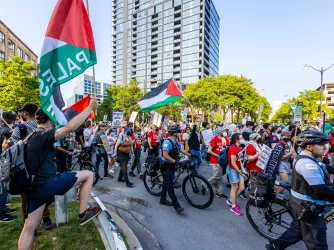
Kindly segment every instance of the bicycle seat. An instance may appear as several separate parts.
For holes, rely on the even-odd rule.
[[[282,180],[282,181],[279,182],[279,185],[288,190],[292,189],[291,188],[291,184],[287,181]]]

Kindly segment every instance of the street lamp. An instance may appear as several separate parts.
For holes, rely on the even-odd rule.
[[[320,95],[320,115],[321,119],[323,119],[322,114],[322,104],[323,88],[323,73],[329,69],[334,66],[334,64],[333,64],[329,67],[325,69],[324,70],[322,66],[320,70],[319,70],[313,67],[314,66],[306,65],[305,63],[304,69],[305,71],[309,69],[310,68],[311,68],[316,71],[320,72],[321,76],[321,80]],[[323,131],[324,133],[324,128],[325,126],[324,125],[326,124],[323,124]]]

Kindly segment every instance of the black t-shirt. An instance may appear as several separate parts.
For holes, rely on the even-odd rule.
[[[80,136],[82,136],[84,142],[84,137],[83,133],[84,129],[82,128],[78,128],[75,132],[75,139],[82,147],[85,145],[81,145]]]
[[[55,159],[56,153],[53,145],[56,141],[54,136],[56,129],[46,130],[42,128],[37,128],[34,134],[30,138],[26,147],[26,160],[30,174],[35,175],[34,182],[35,185],[40,185],[48,182],[50,178],[56,175],[57,168]]]

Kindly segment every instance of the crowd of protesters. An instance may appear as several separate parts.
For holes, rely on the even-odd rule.
[[[243,214],[237,201],[238,197],[246,199],[245,190],[250,170],[264,171],[256,164],[262,152],[264,145],[273,149],[279,144],[284,145],[284,151],[280,160],[278,172],[279,179],[289,181],[293,159],[299,152],[298,147],[293,147],[295,138],[306,126],[297,126],[292,124],[275,126],[271,123],[257,124],[249,120],[245,124],[197,122],[193,123],[169,121],[158,127],[152,124],[136,124],[131,122],[123,121],[120,128],[115,127],[109,122],[95,122],[87,118],[91,111],[96,109],[97,104],[94,99],[90,106],[62,128],[56,129],[51,121],[43,111],[33,104],[25,104],[18,112],[10,111],[2,113],[0,123],[0,152],[7,150],[17,142],[28,137],[26,156],[26,164],[34,176],[33,188],[22,194],[22,207],[23,217],[25,221],[19,242],[19,249],[30,249],[35,232],[35,228],[39,225],[45,229],[53,228],[48,207],[52,202],[55,195],[65,194],[71,187],[80,185],[79,199],[80,203],[79,216],[79,224],[85,224],[101,212],[99,207],[87,208],[88,196],[92,188],[93,176],[92,172],[86,171],[67,172],[74,154],[83,150],[87,151],[97,170],[103,161],[104,178],[113,179],[116,165],[120,169],[117,182],[124,182],[126,187],[130,188],[134,186],[130,178],[138,177],[142,179],[141,157],[142,153],[152,156],[162,156],[169,160],[168,149],[164,149],[163,142],[170,137],[179,145],[182,152],[196,157],[195,161],[197,171],[204,164],[212,167],[212,176],[208,179],[214,189],[216,197],[225,199],[232,213],[239,215]],[[0,194],[0,222],[13,222],[16,218],[10,214],[16,211],[6,206],[8,194],[2,186]],[[228,166],[225,170],[218,164],[218,155],[229,145],[228,158]],[[323,162],[330,166],[333,145],[329,144]],[[227,177],[226,186],[230,188],[230,194],[223,194],[223,177],[226,173]],[[164,196],[163,205],[171,205]],[[320,129],[315,125],[309,125],[309,129]],[[283,193],[284,189],[280,186],[276,192]],[[174,129],[171,136],[168,132],[170,127]],[[174,189],[181,186],[177,183],[173,183]],[[176,212],[184,210],[176,205]],[[334,138],[333,131],[330,138]]]

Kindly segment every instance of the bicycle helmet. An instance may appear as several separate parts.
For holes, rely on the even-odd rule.
[[[296,139],[296,142],[298,146],[303,148],[307,145],[316,144],[323,145],[329,143],[330,140],[328,136],[325,134],[321,132],[314,130],[306,130],[298,135]]]
[[[176,133],[180,133],[181,132],[178,126],[169,126],[168,128],[168,132],[169,134]]]

